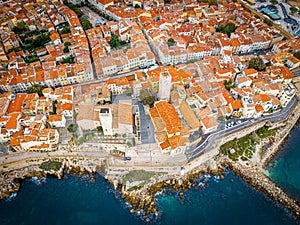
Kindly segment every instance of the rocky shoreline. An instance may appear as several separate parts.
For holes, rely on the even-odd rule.
[[[261,160],[261,166],[265,168],[270,161],[281,149],[282,145],[283,145],[290,134],[291,131],[299,121],[300,115],[300,108],[297,107],[291,115],[286,119],[287,123],[286,127],[280,132],[279,133],[280,136],[278,138],[270,147],[268,150],[269,151],[265,153]]]
[[[185,176],[165,177],[163,179],[152,184],[150,183],[141,190],[128,192],[123,190],[121,185],[119,184],[117,188],[121,191],[123,196],[132,206],[131,212],[133,213],[135,210],[146,209],[146,215],[157,211],[155,199],[154,197],[156,193],[166,188],[172,187],[177,191],[186,191],[191,188],[195,179],[202,174],[217,174],[223,177],[224,169],[225,167],[229,167],[235,174],[251,185],[256,189],[262,192],[272,199],[290,210],[299,221],[300,219],[300,203],[291,197],[280,188],[263,173],[263,169],[274,155],[279,151],[292,130],[298,121],[300,116],[300,109],[298,105],[290,116],[285,120],[287,124],[280,132],[279,137],[273,142],[268,151],[264,153],[264,154],[259,165],[257,165],[235,162],[226,157],[219,155],[215,158],[215,163],[219,167],[213,170],[207,169],[202,169],[196,172],[192,171]]]
[[[50,171],[45,172],[45,171],[39,169],[38,167],[34,166],[28,166],[30,167],[26,167],[21,170],[8,171],[8,172],[1,173],[0,178],[0,184],[1,188],[0,193],[0,199],[6,198],[10,196],[11,194],[19,191],[20,187],[21,181],[27,178],[36,177],[40,178],[43,177],[47,177],[47,175],[54,175],[60,179],[61,178],[61,174],[60,172]]]
[[[77,157],[52,157],[51,160],[61,162],[61,167],[57,170],[50,170],[46,171],[40,168],[40,164],[50,159],[46,157],[38,160],[34,159],[23,159],[24,163],[15,162],[15,167],[12,165],[7,166],[1,165],[0,182],[0,198],[7,198],[13,193],[19,190],[21,180],[32,177],[45,177],[49,175],[53,175],[60,179],[66,175],[71,173],[79,175],[100,173],[112,184],[115,189],[119,191],[126,202],[130,204],[130,213],[143,212],[142,217],[146,222],[150,215],[157,214],[157,204],[155,198],[155,194],[165,189],[171,188],[176,191],[181,195],[192,187],[196,178],[203,174],[215,174],[224,179],[224,167],[228,167],[236,174],[255,188],[289,209],[295,216],[300,221],[300,203],[296,201],[273,183],[262,171],[263,168],[274,155],[279,151],[282,144],[286,139],[297,122],[300,115],[300,108],[297,107],[293,113],[286,119],[287,123],[270,148],[264,155],[259,165],[248,164],[239,162],[235,162],[222,155],[216,156],[213,161],[191,167],[192,170],[177,174],[171,173],[155,175],[145,182],[138,182],[139,186],[126,187],[126,183],[120,181],[106,175],[108,166],[105,160],[106,159]],[[123,176],[129,171],[125,168],[119,173],[123,172]],[[196,161],[189,164],[193,163],[200,164]],[[173,169],[178,171],[178,167]],[[93,182],[93,178],[91,178],[90,182]]]
[[[170,175],[166,174],[158,176],[153,180],[141,188],[136,190],[126,190],[126,185],[114,181],[106,177],[107,180],[114,188],[119,191],[126,202],[130,204],[130,212],[133,213],[137,211],[144,211],[143,217],[145,221],[149,218],[148,216],[157,212],[157,204],[155,198],[155,194],[167,188],[172,188],[176,191],[180,191],[181,195],[192,187],[194,180],[202,174],[217,174],[224,178],[223,167],[215,168],[211,169],[209,164],[204,166],[203,166],[198,170],[186,175]],[[55,176],[59,179],[61,179],[65,176],[71,174],[82,176],[86,174],[92,175],[96,173],[101,173],[105,178],[105,162],[103,161],[102,165],[93,165],[91,161],[85,159],[74,161],[74,159],[66,158],[65,159],[59,158],[53,158],[50,160],[61,162],[61,168],[56,171],[52,170],[46,171],[41,169],[39,165],[33,165],[17,170],[9,170],[0,174],[0,183],[1,187],[0,194],[0,199],[6,198],[19,190],[22,180],[33,177],[42,178],[50,175]],[[94,182],[93,177],[89,181]]]
[[[245,181],[251,185],[256,189],[262,192],[275,201],[288,208],[295,216],[299,221],[300,219],[300,202],[299,202],[295,200],[286,193],[280,188],[275,185],[274,182],[271,181],[269,177],[268,177],[264,174],[262,172],[259,168],[255,167],[246,167],[242,165],[237,162],[229,161],[228,159],[222,163],[228,165],[231,170]]]
[[[145,212],[144,215],[146,217],[152,213],[156,213],[157,209],[156,207],[157,203],[155,197],[156,193],[158,193],[166,189],[172,188],[175,192],[179,192],[180,196],[183,196],[185,192],[195,185],[194,184],[195,179],[204,174],[219,175],[223,180],[224,176],[224,167],[219,167],[218,169],[212,170],[208,168],[207,169],[203,169],[199,171],[182,176],[179,175],[175,176],[163,176],[155,182],[149,183],[142,188],[138,190],[128,191],[124,190],[122,184],[118,184],[116,188],[117,190],[121,191],[123,197],[132,207],[130,211],[132,213],[142,210]],[[202,181],[205,182],[205,180]]]
[[[285,193],[285,192],[274,184],[267,176],[263,174],[260,167],[255,167],[247,166],[238,162],[234,162],[226,157],[218,156],[216,160],[218,167],[213,169],[208,166],[184,175],[165,175],[159,176],[154,180],[146,184],[141,188],[136,190],[126,190],[126,186],[121,183],[117,183],[113,180],[107,179],[109,183],[113,185],[115,189],[119,191],[126,202],[130,204],[130,213],[143,212],[141,217],[146,223],[150,217],[158,214],[157,204],[155,197],[156,193],[166,189],[171,188],[182,196],[187,191],[194,186],[195,179],[204,174],[219,175],[222,180],[224,177],[224,168],[228,167],[237,175],[258,190],[263,192],[269,197],[289,209],[295,216],[300,221],[300,203],[296,201]],[[86,174],[103,173],[103,167],[99,166],[91,166],[91,162],[84,160],[74,161],[74,159],[51,159],[62,162],[61,168],[57,171],[52,170],[48,171],[44,171],[37,165],[27,167],[20,170],[12,170],[0,174],[0,183],[1,187],[0,194],[0,198],[6,198],[19,190],[21,181],[27,178],[34,177],[46,177],[49,175],[53,175],[60,179],[66,175],[71,173],[82,176]],[[93,182],[93,176],[90,181]]]
[[[62,179],[66,174],[70,174],[72,173],[81,176],[85,174],[93,174],[97,172],[101,173],[103,171],[97,170],[99,168],[94,165],[92,167],[91,164],[85,160],[81,161],[77,159],[76,160],[69,158],[62,159],[60,158],[55,158],[50,160],[49,159],[41,160],[42,161],[46,161],[46,160],[50,161],[61,162],[61,167],[57,170],[45,170],[41,169],[39,165],[33,165],[27,166],[23,168],[14,170],[8,170],[0,173],[0,199],[6,198],[10,196],[11,194],[19,191],[22,180],[29,178],[35,177],[39,178],[46,177],[50,175],[57,177],[58,179]]]

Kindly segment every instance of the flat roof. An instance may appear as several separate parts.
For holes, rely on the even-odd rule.
[[[101,108],[100,111],[100,113],[109,113],[109,108]]]

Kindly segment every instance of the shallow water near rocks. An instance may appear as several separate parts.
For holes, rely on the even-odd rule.
[[[95,175],[95,182],[91,183],[87,177],[80,178],[74,175],[70,175],[60,181],[54,177],[48,178],[40,184],[29,179],[25,180],[21,185],[21,189],[17,196],[10,201],[0,200],[0,224],[3,225],[49,225],[61,225],[70,224],[74,225],[91,224],[91,225],[108,224],[146,224],[138,217],[138,213],[130,214],[129,207],[120,196],[100,175]],[[202,224],[228,224],[232,225],[237,224],[250,225],[254,224],[259,225],[290,225],[299,224],[290,214],[289,212],[272,201],[251,187],[239,178],[233,173],[229,171],[223,180],[213,176],[206,178],[208,186],[200,184],[200,178],[191,189],[182,196],[178,192],[168,191],[166,190],[156,195],[158,206],[161,216],[153,220],[150,224],[168,224],[172,225],[181,224],[189,225]]]
[[[130,214],[130,206],[121,198],[120,193],[113,190],[111,185],[99,175],[95,174],[95,182],[91,183],[88,175],[81,177],[71,175],[61,180],[51,176],[39,183],[35,178],[23,181],[20,191],[9,199],[0,200],[0,225],[63,225],[67,224],[78,225],[110,225],[123,224],[127,225],[146,224],[140,218],[141,213],[137,212]],[[159,216],[153,219],[149,224],[174,225],[220,225],[254,225],[300,225],[299,221],[293,218],[290,212],[250,186],[232,172],[227,170],[224,180],[217,176],[202,176],[195,180],[195,185],[183,195],[171,189],[162,191],[156,194],[158,204]],[[266,168],[266,174],[293,197],[300,200],[300,127],[299,121],[281,150]],[[202,183],[205,178],[206,182]]]
[[[281,150],[271,161],[267,167],[269,177],[280,187],[284,190],[291,196],[299,201],[300,201],[300,137],[300,123],[299,120],[295,128],[291,132],[289,137],[283,145]]]

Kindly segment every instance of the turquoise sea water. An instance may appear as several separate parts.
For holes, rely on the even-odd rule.
[[[0,225],[63,225],[67,224],[76,225],[124,224],[128,225],[141,224],[146,224],[135,215],[130,214],[128,207],[118,194],[112,190],[110,185],[101,177],[97,175],[94,183],[90,183],[88,179],[80,178],[73,175],[59,181],[53,177],[49,177],[44,184],[38,185],[28,179],[22,183],[21,189],[16,198],[11,201],[0,200]],[[212,178],[207,182],[209,186],[204,188],[197,185],[184,194],[182,198],[177,192],[166,191],[157,196],[158,204],[161,215],[150,224],[175,225],[179,224],[190,225],[215,225],[222,224],[227,225],[295,225],[300,223],[293,219],[289,212],[252,188],[231,172],[229,172],[223,180]]]
[[[281,151],[277,154],[269,164],[268,169],[269,173],[269,177],[289,194],[293,197],[300,201],[300,124],[299,121],[292,131],[289,137],[284,144]]]
[[[0,199],[0,225],[103,225],[113,225],[120,224],[125,225],[146,224],[139,218],[138,213],[129,214],[129,207],[121,197],[119,193],[114,191],[110,185],[99,175],[95,175],[95,182],[91,183],[88,177],[79,177],[72,175],[61,180],[51,177],[47,178],[44,184],[38,185],[35,180],[29,179],[22,182],[21,189],[15,198],[10,201]],[[208,187],[204,187],[200,181],[203,177],[198,179],[193,187],[181,197],[178,192],[173,192],[169,190],[164,191],[156,196],[160,213],[156,219],[152,220],[151,224],[172,225],[253,225],[295,225],[300,223],[293,218],[290,212],[251,187],[229,170],[223,180],[216,177],[207,178]],[[269,176],[280,186],[292,196],[300,200],[300,125],[299,122],[282,148],[283,149],[268,166]]]

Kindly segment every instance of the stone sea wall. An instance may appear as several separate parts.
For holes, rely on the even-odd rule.
[[[274,143],[268,149],[264,154],[261,161],[262,165],[262,166],[266,166],[267,164],[270,160],[281,148],[281,146],[288,137],[289,136],[291,131],[294,127],[298,121],[300,116],[300,111],[299,102],[298,104],[293,112],[286,118],[285,123],[286,124],[283,130],[282,130],[277,134],[279,135],[276,139]],[[282,123],[283,122],[278,122],[278,124],[273,124],[274,127],[278,127],[276,126],[282,124]]]
[[[291,197],[280,188],[275,185],[265,174],[264,175],[260,169],[261,168],[255,167],[245,166],[237,162],[233,162],[233,161],[227,159],[222,163],[228,165],[233,172],[234,172],[244,180],[248,183],[250,184],[258,190],[263,192],[264,193],[272,199],[276,201],[282,205],[286,207],[292,212],[293,212],[295,216],[299,221],[300,219],[300,203]]]
[[[21,160],[9,165],[0,165],[0,198],[8,197],[11,193],[19,190],[20,184],[20,180],[29,177],[38,176],[36,177],[46,176],[50,174],[62,178],[65,172],[78,174],[93,173],[98,172],[104,175],[107,180],[118,190],[119,190],[126,201],[132,205],[131,212],[143,209],[146,215],[156,212],[156,208],[155,193],[170,187],[177,191],[185,191],[192,187],[194,179],[200,175],[206,173],[212,173],[223,174],[223,166],[228,165],[238,175],[253,186],[288,208],[300,219],[300,209],[299,202],[294,200],[278,187],[266,176],[262,172],[261,167],[248,166],[245,164],[234,162],[225,157],[218,155],[220,146],[226,141],[242,137],[258,129],[266,124],[266,122],[261,122],[246,129],[241,132],[237,132],[216,141],[214,147],[210,151],[194,160],[183,165],[171,166],[110,166],[106,163],[105,158],[69,157],[51,157],[51,160],[62,162],[62,167],[58,170],[52,170],[46,171],[40,168],[40,164],[50,159],[49,158],[31,159]],[[300,116],[300,110],[298,105],[293,113],[286,119],[287,124],[279,137],[263,157],[263,162],[267,162],[270,157],[279,149],[280,145],[288,135]],[[124,180],[124,177],[137,170],[145,171],[154,175],[148,179]],[[274,128],[277,125],[273,124]]]

